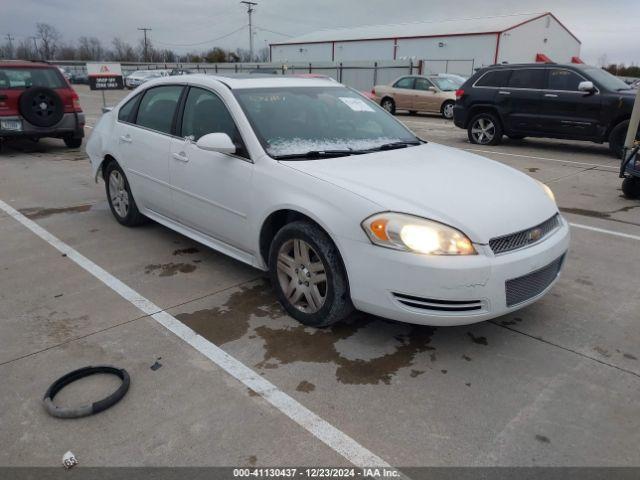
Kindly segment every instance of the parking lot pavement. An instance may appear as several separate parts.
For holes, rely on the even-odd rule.
[[[572,243],[564,274],[551,293],[536,304],[510,315],[472,326],[431,328],[406,325],[356,313],[347,323],[323,330],[304,328],[281,312],[263,274],[153,223],[131,230],[114,222],[106,204],[102,183],[94,184],[83,150],[65,150],[56,139],[12,144],[0,154],[0,199],[171,316],[197,333],[291,398],[297,413],[307,409],[317,415],[325,429],[306,429],[267,391],[262,398],[211,358],[215,358],[183,341],[112,288],[38,236],[4,211],[0,211],[0,376],[5,380],[0,395],[0,465],[57,465],[65,451],[72,450],[84,465],[348,465],[351,457],[332,440],[343,435],[392,465],[506,465],[639,466],[640,404],[640,299],[637,273],[640,262],[640,202],[621,199],[615,161],[604,146],[528,138],[492,147],[470,146],[463,131],[436,116],[398,116],[425,139],[472,151],[509,165],[551,185],[572,228]],[[46,416],[39,399],[53,379],[79,366],[112,362],[130,370],[132,389],[120,404],[96,416],[68,422]],[[106,393],[115,384],[90,378],[62,391],[59,402],[78,404]],[[98,119],[101,95],[84,90],[80,96],[89,118]]]

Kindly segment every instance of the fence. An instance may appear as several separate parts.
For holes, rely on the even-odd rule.
[[[328,76],[346,85],[359,90],[369,90],[375,85],[388,84],[398,77],[409,74],[434,73],[454,73],[468,76],[473,73],[474,65],[474,60],[410,60],[384,61],[331,62],[297,63],[286,64],[278,63],[129,63],[125,62],[121,63],[123,74],[127,76],[137,70],[160,69],[188,69],[204,73],[268,73],[284,75],[309,74],[319,74]],[[55,63],[71,73],[86,73],[85,63],[73,61],[66,62],[60,61]]]

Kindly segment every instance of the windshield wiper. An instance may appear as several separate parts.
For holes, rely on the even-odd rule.
[[[347,156],[353,154],[353,150],[349,149],[342,149],[340,150],[337,149],[333,150],[316,150],[310,151],[303,153],[297,154],[275,155],[271,157],[279,160],[288,159],[310,159],[331,158],[336,157]]]
[[[352,153],[367,153],[379,151],[385,151],[389,150],[405,148],[409,146],[415,146],[420,145],[423,143],[417,140],[415,141],[400,141],[387,143],[370,149],[364,150],[355,151]]]

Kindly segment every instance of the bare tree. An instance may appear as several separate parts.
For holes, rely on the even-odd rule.
[[[43,60],[55,59],[55,56],[61,36],[60,32],[52,25],[44,23],[36,23],[37,39],[40,39],[40,53]]]
[[[37,56],[37,52],[34,48],[32,39],[24,39],[19,42],[16,48],[16,58],[26,60],[34,60]]]
[[[134,49],[131,45],[119,38],[115,38],[112,40],[113,50],[110,56],[115,60],[128,62],[132,62],[137,60],[136,53]]]
[[[79,44],[78,52],[78,56],[80,60],[103,60],[105,51],[100,41],[94,37],[86,37],[84,36],[79,38],[78,42]]]
[[[76,60],[78,56],[78,52],[75,46],[71,44],[64,43],[58,47],[57,58],[61,60]]]

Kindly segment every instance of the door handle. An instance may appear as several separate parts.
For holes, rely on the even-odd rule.
[[[556,94],[552,94],[548,93],[543,95],[546,97],[551,98],[556,98],[559,96]]]
[[[132,143],[132,138],[128,134],[119,137],[119,141],[122,143]]]
[[[499,91],[498,94],[503,95],[509,95],[512,93],[508,91]]]
[[[175,160],[180,161],[185,163],[189,161],[189,160],[185,153],[183,152],[179,152],[177,153],[173,153],[172,156]]]

